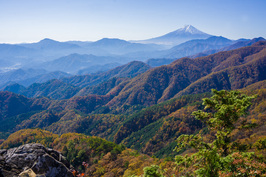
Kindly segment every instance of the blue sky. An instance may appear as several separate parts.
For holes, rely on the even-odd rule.
[[[94,41],[105,37],[132,40],[146,39],[159,36],[175,30],[182,27],[187,24],[190,24],[202,31],[214,35],[223,36],[232,39],[262,37],[266,38],[266,9],[266,0],[0,0],[0,43],[9,43],[32,42],[38,41],[44,38],[49,38],[60,41],[76,40],[87,41]]]

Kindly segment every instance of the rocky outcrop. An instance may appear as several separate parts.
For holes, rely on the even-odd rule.
[[[40,144],[32,143],[34,144],[26,144],[15,148],[9,149],[4,149],[0,150],[0,177],[7,177],[28,176],[57,177],[74,177],[70,170],[70,165],[65,159],[60,152],[47,148]]]

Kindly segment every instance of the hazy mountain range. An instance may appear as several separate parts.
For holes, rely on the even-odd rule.
[[[141,41],[128,41],[117,39],[104,38],[94,42],[71,41],[65,42],[61,42],[46,38],[36,43],[16,44],[0,44],[0,72],[2,79],[0,79],[0,89],[15,82],[23,85],[27,87],[35,82],[39,83],[48,81],[50,79],[57,79],[71,75],[81,74],[89,74],[103,72],[118,66],[134,61],[142,61],[153,67],[168,64],[177,59],[187,56],[193,57],[204,56],[221,51],[225,51],[245,46],[248,46],[264,38],[257,38],[252,40],[246,39],[242,39],[234,41],[221,36],[212,36],[201,31],[190,25],[184,27],[165,35],[150,39]],[[17,78],[16,73],[20,73]]]
[[[255,82],[260,81],[265,79],[265,41],[260,41],[250,46],[229,51],[224,51],[203,57],[195,58],[197,59],[186,58],[178,59],[168,65],[152,68],[148,65],[139,61],[132,62],[101,73],[85,75],[78,75],[67,77],[63,77],[51,80],[41,83],[35,83],[26,87],[22,85],[15,84],[7,86],[2,90],[11,91],[30,97],[36,97],[43,96],[55,99],[67,99],[77,95],[84,96],[91,94],[104,95],[109,93],[115,97],[108,101],[108,106],[135,105],[150,105],[170,99],[176,96],[206,92],[212,88],[221,89],[235,89],[242,88]],[[238,73],[246,73],[246,76],[238,75]],[[22,74],[24,70],[19,70]],[[28,72],[37,72],[29,70]]]

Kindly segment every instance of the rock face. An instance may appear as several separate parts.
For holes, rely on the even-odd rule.
[[[28,144],[7,150],[7,149],[0,150],[0,177],[34,176],[53,177],[73,177],[73,175],[70,171],[70,165],[65,159],[60,152],[47,148],[40,144],[32,143],[34,144]]]

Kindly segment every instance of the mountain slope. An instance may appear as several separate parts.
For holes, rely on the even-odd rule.
[[[65,83],[57,79],[53,79],[43,83],[35,83],[27,87],[25,87],[16,83],[15,84],[11,84],[7,86],[2,90],[4,91],[8,91],[26,96],[27,97],[33,98],[40,97],[47,97],[53,99],[67,99],[72,97],[81,89],[79,88]]]
[[[265,54],[263,51],[266,47],[266,42],[259,42],[251,46],[230,51],[222,52],[204,57],[193,59],[185,58],[177,60],[169,65],[159,67],[152,69],[137,77],[132,79],[132,81],[126,85],[117,97],[116,97],[107,104],[110,106],[115,106],[127,104],[132,105],[140,104],[143,105],[151,105],[171,98],[194,82],[212,73],[220,71],[224,69],[239,66],[242,72],[247,72],[248,68],[244,64],[253,60],[259,60],[259,63],[255,62],[253,67],[257,68],[260,62],[262,69],[256,70],[257,73],[251,73],[244,78],[251,81],[247,84],[251,84],[262,79],[261,75],[264,74],[265,66]],[[231,85],[236,84],[235,88],[241,88],[247,85],[245,84],[236,85],[242,76],[240,74],[236,74],[234,80],[231,80]],[[227,88],[228,85],[223,85],[218,89]],[[202,92],[199,89],[196,93]]]
[[[27,128],[38,127],[46,127],[57,121],[66,114],[67,114],[73,110],[78,112],[78,117],[81,114],[88,114],[104,105],[113,98],[112,95],[106,96],[102,96],[92,95],[79,97],[79,96],[64,100],[52,100],[44,97],[40,98],[28,98],[24,96],[5,91],[0,91],[0,136],[2,132],[12,132],[27,127]]]
[[[27,98],[24,96],[5,91],[1,91],[0,94],[0,118],[1,126],[4,124],[1,121],[8,119],[13,116],[34,111],[43,110],[47,108],[50,103],[50,100],[42,98],[38,99],[31,99]],[[17,121],[15,121],[11,123],[13,124]]]
[[[3,89],[3,91],[7,91],[12,92],[17,94],[25,90],[27,88],[19,84],[15,83],[13,84],[11,84],[7,86]]]
[[[220,89],[232,90],[245,87],[259,81],[264,80],[266,79],[266,49],[265,49],[260,52],[256,54],[253,56],[255,59],[240,66],[236,66],[228,68],[225,69],[217,72],[212,73],[202,78],[188,86],[188,87],[177,94],[177,96],[196,93],[205,92],[211,89],[215,89],[222,90]],[[262,57],[258,56],[261,55]]]
[[[114,88],[118,89],[118,85],[120,87],[122,87],[127,84],[130,80],[130,78],[120,78],[114,77],[110,79],[95,86],[89,86],[82,89],[75,95],[78,96],[83,96],[91,94],[101,95],[105,95],[109,93],[111,91],[113,93],[114,93]],[[115,95],[117,95],[116,94],[112,94]],[[120,88],[119,90],[121,90]]]

